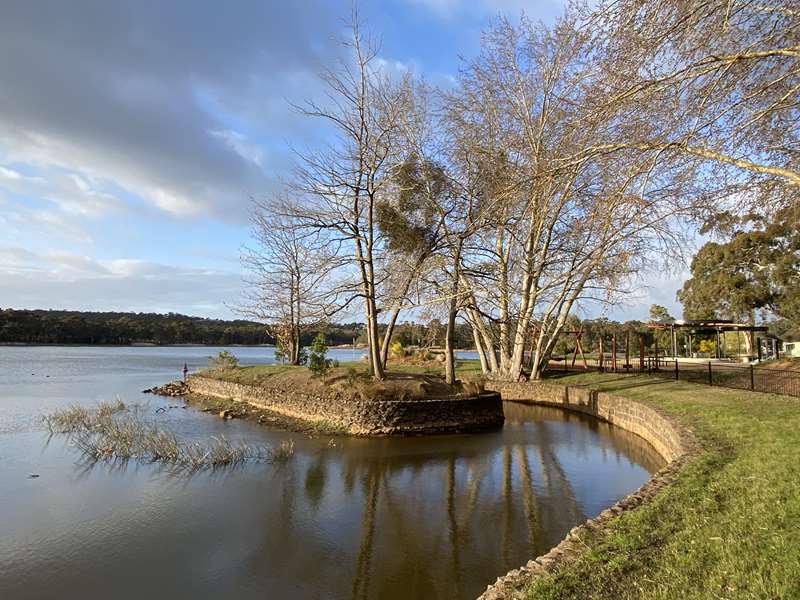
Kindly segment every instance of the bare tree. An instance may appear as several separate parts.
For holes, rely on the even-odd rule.
[[[286,197],[272,202],[255,201],[251,215],[253,244],[242,249],[242,263],[249,272],[246,301],[239,311],[266,322],[269,333],[275,337],[282,358],[295,366],[301,362],[301,336],[304,331],[322,326],[337,309],[337,296],[335,287],[331,287],[332,275],[341,266],[341,259],[329,250],[327,241],[315,235],[309,235],[285,215]]]
[[[735,193],[736,203],[749,209],[767,206],[779,207],[794,203],[800,180],[800,143],[798,121],[800,117],[800,11],[795,0],[774,0],[767,2],[748,0],[613,0],[588,9],[584,27],[594,33],[597,45],[604,47],[609,61],[605,64],[606,78],[601,105],[625,103],[637,115],[660,125],[624,140],[599,139],[597,145],[583,150],[575,158],[591,153],[629,149],[658,150],[664,159],[678,153],[706,162],[706,177],[712,193]]]
[[[546,365],[555,342],[571,310],[582,301],[610,302],[623,285],[646,264],[655,251],[679,250],[676,216],[685,209],[674,195],[679,184],[691,171],[691,165],[656,162],[657,150],[632,149],[614,154],[583,153],[600,139],[624,139],[629,133],[621,103],[600,109],[592,99],[602,74],[592,56],[591,37],[581,30],[576,19],[568,14],[551,30],[522,21],[519,27],[501,19],[486,35],[481,54],[462,75],[461,88],[449,112],[455,129],[464,132],[464,152],[472,155],[487,175],[484,193],[491,198],[492,218],[478,235],[462,285],[472,301],[468,316],[485,349],[492,348],[481,364],[494,376],[514,380],[522,375],[526,350],[531,349],[531,374],[537,378]],[[638,130],[647,125],[634,120]],[[570,160],[580,154],[584,160]]]
[[[302,114],[321,120],[334,131],[330,141],[323,149],[298,153],[298,165],[291,185],[300,198],[290,212],[297,225],[307,232],[323,232],[349,259],[350,286],[342,285],[339,290],[345,305],[357,302],[363,305],[367,331],[369,367],[373,378],[384,378],[384,363],[381,357],[378,324],[382,308],[380,294],[384,274],[380,269],[383,241],[376,221],[376,211],[381,195],[391,179],[391,168],[398,162],[395,155],[399,120],[405,108],[407,94],[404,82],[394,82],[389,75],[381,70],[377,44],[363,33],[355,9],[350,24],[352,38],[343,43],[349,55],[321,76],[328,96],[324,104],[311,101],[298,108]]]

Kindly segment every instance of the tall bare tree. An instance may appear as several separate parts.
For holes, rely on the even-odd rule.
[[[298,109],[306,116],[319,119],[332,129],[330,141],[323,149],[298,153],[298,164],[292,184],[300,199],[289,212],[297,224],[307,232],[325,232],[326,236],[340,244],[340,249],[350,260],[351,286],[345,304],[358,302],[363,306],[367,332],[369,368],[374,379],[384,378],[384,364],[380,353],[379,316],[382,309],[380,294],[385,273],[380,264],[384,243],[377,224],[376,211],[381,195],[391,179],[391,169],[398,161],[396,154],[399,121],[406,107],[407,91],[403,81],[397,83],[380,67],[377,44],[364,33],[354,9],[350,26],[351,38],[343,43],[348,55],[322,75],[327,97],[325,102],[309,101]]]
[[[597,82],[603,75],[592,55],[592,36],[581,30],[577,19],[568,14],[550,30],[523,20],[518,27],[502,19],[485,36],[482,52],[463,74],[460,89],[449,112],[456,128],[464,133],[465,151],[480,159],[489,177],[485,193],[492,196],[493,212],[491,224],[481,230],[464,284],[474,301],[469,318],[494,356],[485,357],[485,368],[494,376],[512,380],[522,376],[526,350],[531,350],[530,366],[533,377],[540,375],[571,310],[584,300],[608,302],[656,251],[680,250],[675,218],[685,207],[674,196],[681,180],[689,175],[691,165],[656,163],[657,150],[630,149],[612,154],[584,152],[600,139],[625,139],[629,133],[621,103],[599,107],[594,98]],[[648,124],[634,121],[638,130]]]
[[[800,15],[796,0],[620,0],[609,1],[590,7],[584,26],[595,34],[597,42],[613,60],[606,63],[606,86],[602,96],[606,104],[626,103],[642,116],[659,126],[624,140],[601,139],[589,152],[634,148],[658,149],[664,158],[679,152],[707,163],[705,175],[713,193],[733,192],[736,204],[749,208],[785,206],[795,201],[800,181]]]

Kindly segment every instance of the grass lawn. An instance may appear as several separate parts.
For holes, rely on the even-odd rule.
[[[800,399],[617,374],[578,374],[552,378],[552,382],[587,386],[656,405],[693,429],[703,448],[697,458],[684,468],[675,482],[648,504],[617,518],[606,535],[585,537],[588,550],[558,573],[534,581],[528,597],[551,599],[599,598],[694,599],[742,598],[775,599],[800,598]]]

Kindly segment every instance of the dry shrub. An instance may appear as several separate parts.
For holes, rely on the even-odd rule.
[[[481,394],[485,392],[486,379],[482,376],[478,375],[470,375],[462,378],[461,383],[461,387],[464,394],[469,396],[473,396]]]
[[[401,401],[418,400],[424,398],[426,394],[425,384],[421,381],[407,382],[400,383],[391,381],[376,382],[370,381],[360,381],[354,383],[350,388],[351,393],[362,400],[367,401]]]

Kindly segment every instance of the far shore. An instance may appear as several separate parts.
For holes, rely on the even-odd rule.
[[[194,343],[172,344],[161,344],[150,342],[138,342],[127,344],[103,344],[99,343],[93,344],[48,343],[4,342],[0,342],[0,347],[204,347],[233,348],[241,347],[250,348],[275,348],[275,344],[206,344]],[[367,350],[367,345],[340,344],[327,346],[329,350],[335,349],[342,350]],[[475,352],[475,348],[456,348],[455,352]],[[444,351],[434,347],[433,352]]]
[[[174,344],[160,344],[149,342],[139,342],[127,344],[81,344],[59,343],[36,343],[14,342],[0,342],[0,347],[4,346],[13,347],[227,347],[255,347],[274,348],[274,344],[204,344],[196,343]]]

